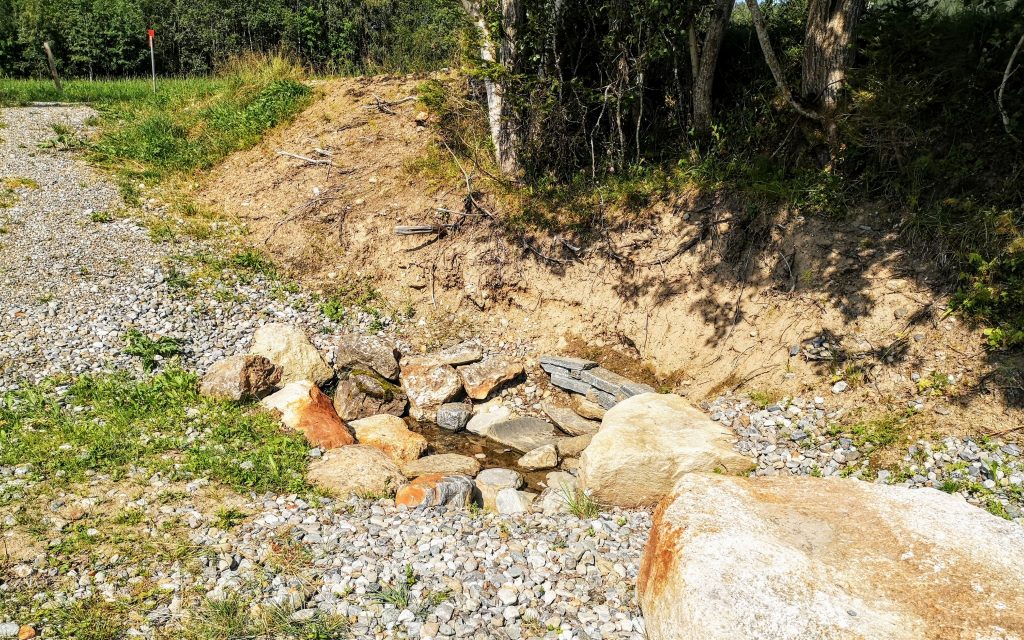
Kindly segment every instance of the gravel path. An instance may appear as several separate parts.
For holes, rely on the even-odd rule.
[[[128,218],[105,223],[93,220],[101,212],[116,213],[122,205],[118,188],[67,151],[39,146],[55,138],[54,125],[64,125],[80,131],[95,112],[85,106],[2,109],[0,119],[7,123],[0,145],[0,179],[22,178],[37,182],[38,188],[18,187],[15,206],[0,210],[0,223],[6,232],[0,236],[0,393],[25,380],[36,381],[47,376],[139,367],[138,360],[124,354],[124,334],[130,327],[150,335],[167,335],[182,341],[184,365],[201,370],[221,357],[243,350],[255,327],[274,318],[314,327],[323,320],[305,310],[303,296],[285,292],[258,276],[247,283],[235,283],[232,290],[175,291],[167,282],[169,257],[200,252],[204,247],[186,238],[173,244],[153,243],[147,230]]]
[[[185,497],[176,504],[165,497],[174,493],[160,478],[134,474],[118,482],[98,476],[81,495],[65,495],[51,502],[41,522],[56,536],[84,512],[113,513],[127,508],[145,511],[147,523],[134,528],[143,537],[166,538],[162,524],[186,522],[193,558],[172,563],[96,557],[87,570],[62,571],[48,567],[44,549],[12,569],[13,577],[0,591],[48,584],[40,609],[62,609],[97,596],[111,600],[130,597],[143,579],[154,582],[162,596],[148,599],[132,618],[130,635],[165,637],[203,600],[238,596],[251,603],[278,605],[296,621],[311,620],[317,612],[347,617],[355,638],[643,638],[643,624],[632,589],[651,521],[648,512],[608,512],[593,520],[536,514],[511,517],[458,511],[409,511],[385,501],[322,502],[314,507],[291,495],[242,496],[238,509],[251,517],[230,531],[218,528],[216,503],[198,504],[204,480],[176,490]],[[222,287],[182,290],[171,284],[168,263],[176,254],[197,254],[208,248],[189,239],[172,244],[153,243],[147,230],[131,220],[97,221],[97,212],[115,212],[122,206],[117,188],[69,152],[43,144],[55,136],[55,123],[83,131],[93,112],[84,106],[1,110],[0,178],[25,178],[39,187],[18,187],[15,206],[0,211],[0,351],[0,393],[49,376],[116,369],[139,370],[139,360],[124,353],[124,337],[130,329],[181,340],[183,365],[200,372],[222,356],[244,351],[255,327],[273,320],[305,326],[325,352],[324,320],[302,293],[290,292],[259,276]],[[0,468],[0,493],[18,494],[32,485],[30,468]],[[405,580],[407,570],[415,576],[407,604],[386,603],[380,592]],[[46,620],[0,621],[2,628],[31,623],[46,630]],[[101,537],[109,534],[101,528],[85,530],[85,535]]]

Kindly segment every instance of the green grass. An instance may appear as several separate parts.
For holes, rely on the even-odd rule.
[[[292,640],[332,640],[350,637],[348,622],[344,618],[324,615],[319,613],[308,622],[298,623],[291,620],[289,611],[278,608],[254,608],[237,596],[233,596],[221,601],[207,601],[174,636],[186,640],[240,640],[248,638],[276,638]]]
[[[161,80],[154,95],[147,79],[90,82],[76,79],[66,83],[63,94],[58,94],[48,81],[0,79],[0,106],[17,105],[35,101],[88,102],[100,112],[98,138],[88,144],[91,159],[127,179],[153,182],[175,174],[210,168],[229,154],[255,144],[267,130],[290,119],[306,104],[311,92],[303,82],[301,70],[281,56],[232,64],[216,76]],[[70,133],[55,130],[59,143],[68,144]]]
[[[581,519],[591,519],[597,517],[600,513],[600,506],[586,491],[580,491],[569,488],[563,488],[562,491],[567,507],[572,514]]]
[[[907,430],[909,421],[916,413],[909,409],[904,411],[887,413],[847,425],[833,425],[829,430],[829,434],[833,436],[843,435],[849,437],[858,448],[871,444],[874,448],[885,448],[897,443],[901,437]]]
[[[370,594],[370,598],[383,604],[391,604],[400,609],[408,608],[410,603],[410,594],[411,588],[417,583],[418,578],[415,574],[411,565],[406,565],[404,579],[399,580],[392,584],[382,586],[381,591]]]
[[[238,490],[294,492],[308,492],[304,477],[308,446],[302,436],[282,432],[279,422],[267,413],[231,403],[214,401],[198,396],[196,375],[172,368],[137,380],[122,374],[83,376],[72,383],[63,397],[58,394],[56,382],[51,381],[5,394],[0,400],[0,465],[32,464],[32,475],[52,486],[63,486],[85,479],[87,472],[100,472],[123,478],[133,466],[162,471],[172,478],[187,480],[204,476]]]

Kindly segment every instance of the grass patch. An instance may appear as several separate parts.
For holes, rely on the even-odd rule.
[[[14,190],[17,189],[28,189],[35,190],[40,188],[39,184],[35,179],[20,177],[5,178],[2,183],[3,188]]]
[[[877,449],[886,448],[898,442],[908,432],[911,420],[917,413],[911,409],[907,409],[903,411],[888,413],[847,425],[833,425],[829,430],[829,435],[849,437],[855,446],[861,448],[869,445]]]
[[[163,471],[172,479],[189,480],[204,476],[241,491],[307,492],[304,476],[308,446],[301,435],[283,433],[277,421],[267,413],[231,403],[213,401],[197,395],[197,376],[172,367],[162,372],[135,380],[122,373],[82,377],[70,384],[62,396],[54,380],[5,394],[0,400],[0,465],[30,464],[33,476],[52,486],[63,486],[85,479],[87,472],[103,472],[119,479],[134,467]]]
[[[265,608],[254,607],[237,596],[232,596],[220,601],[207,600],[203,605],[174,636],[183,640],[213,640],[255,638],[278,638],[292,640],[331,640],[349,637],[349,625],[347,619],[317,613],[310,621],[299,623],[292,620],[288,611],[277,607]]]
[[[748,395],[751,401],[762,409],[766,408],[781,401],[784,396],[779,390],[770,389],[768,390],[751,390]]]
[[[145,79],[93,82],[73,80],[66,83],[63,94],[58,94],[49,81],[0,79],[0,106],[19,105],[35,101],[87,102],[98,110],[97,134],[92,140],[79,139],[73,130],[63,125],[54,125],[55,138],[44,145],[53,148],[85,148],[91,162],[110,171],[120,186],[125,204],[137,206],[141,201],[140,184],[150,186],[208,169],[232,153],[253,146],[268,130],[289,120],[308,104],[312,91],[303,81],[303,70],[284,56],[268,56],[230,62],[217,75],[162,80],[155,95]],[[201,239],[212,235],[208,222],[190,218],[187,211],[174,211],[185,219],[182,225],[172,225],[158,219],[150,221],[154,240],[169,241],[183,232]],[[182,190],[173,185],[167,192],[170,200],[179,200]],[[0,207],[4,197],[0,191]]]
[[[113,215],[107,211],[95,211],[90,214],[90,221],[97,223],[111,223],[114,219]]]
[[[410,603],[410,592],[412,587],[417,583],[418,579],[411,565],[405,565],[405,575],[403,579],[389,585],[383,585],[380,591],[369,595],[371,599],[383,604],[391,604],[400,609],[408,608]]]

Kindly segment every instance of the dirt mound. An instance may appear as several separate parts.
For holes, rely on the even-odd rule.
[[[752,215],[745,204],[723,194],[683,194],[655,206],[643,219],[616,223],[584,250],[565,237],[532,238],[499,233],[487,216],[470,216],[447,235],[397,236],[395,226],[444,224],[464,210],[464,177],[454,172],[449,180],[424,179],[416,172],[434,138],[414,99],[420,77],[335,79],[319,85],[320,98],[304,114],[253,149],[236,154],[212,173],[203,196],[207,203],[242,219],[254,245],[265,248],[290,271],[328,291],[358,276],[371,278],[395,308],[408,308],[424,319],[410,329],[412,340],[445,342],[469,331],[495,342],[525,342],[534,350],[602,354],[633,374],[666,385],[694,400],[737,389],[802,395],[829,394],[835,381],[846,380],[848,405],[896,412],[923,398],[927,432],[1003,432],[1023,422],[1010,394],[1021,387],[1008,363],[992,360],[982,349],[979,335],[944,313],[945,303],[930,264],[913,260],[899,249],[893,221],[870,209],[841,222],[807,218],[784,210],[770,216]],[[277,152],[294,153],[317,161],[309,162]]]

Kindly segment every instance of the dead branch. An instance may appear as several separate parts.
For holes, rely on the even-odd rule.
[[[276,155],[281,156],[288,157],[304,161],[307,165],[323,165],[332,166],[333,164],[332,160],[328,158],[313,158],[281,150],[277,150]]]
[[[1003,99],[1005,87],[1010,77],[1015,71],[1013,67],[1016,58],[1024,42],[1024,34],[1022,34],[1012,52],[1004,71],[1002,79],[997,95],[997,104],[1002,120],[1004,128],[1009,136],[1015,141],[1021,142],[1012,132],[1010,119],[1005,109]]]
[[[371,109],[375,108],[379,111],[391,115],[397,115],[391,108],[407,102],[418,100],[419,96],[410,96],[394,101],[388,101],[384,100],[377,95],[373,95],[374,101],[374,105],[365,105],[361,108],[367,109]]]

